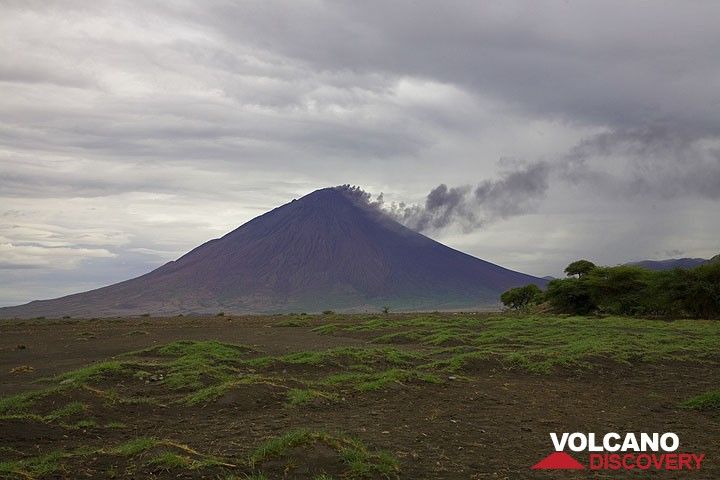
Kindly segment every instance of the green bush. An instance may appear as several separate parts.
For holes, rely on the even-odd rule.
[[[511,289],[502,294],[501,301],[511,308],[521,308],[534,302],[547,301],[556,312],[581,315],[596,313],[613,315],[686,317],[707,319],[720,317],[720,262],[709,262],[692,269],[678,269],[667,271],[653,271],[637,266],[624,265],[612,267],[599,267],[586,260],[571,263],[565,270],[569,278],[551,280],[544,295],[531,296],[530,290],[540,292],[535,285]]]
[[[579,279],[571,278],[566,280],[558,279],[552,280],[548,285],[545,295],[545,300],[558,312],[586,315],[592,313],[597,309],[597,305],[593,300],[589,287]]]
[[[534,304],[538,304],[542,299],[543,294],[541,290],[537,285],[531,284],[522,287],[512,288],[508,290],[501,295],[501,300],[506,307],[514,309],[521,309]]]

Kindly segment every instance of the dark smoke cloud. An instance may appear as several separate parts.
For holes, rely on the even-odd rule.
[[[531,211],[536,207],[538,202],[545,194],[549,187],[550,165],[545,162],[536,162],[525,166],[519,170],[508,172],[498,181],[484,180],[474,191],[475,202],[491,212],[495,218],[506,218]]]
[[[483,181],[474,187],[464,186],[448,188],[444,183],[432,189],[426,198],[424,205],[405,205],[401,204],[391,205],[389,212],[402,223],[412,228],[422,231],[442,229],[452,224],[458,225],[466,232],[483,226],[493,221],[534,211],[548,189],[549,183],[548,178],[551,170],[545,161],[523,165],[514,170],[503,172],[499,179]]]
[[[394,203],[386,207],[386,211],[399,222],[413,229],[420,231],[436,230],[446,227],[452,223],[461,223],[464,229],[470,229],[478,227],[483,223],[478,217],[473,209],[471,193],[472,189],[469,185],[449,188],[444,184],[440,184],[429,192],[423,205],[407,205],[403,203]]]
[[[336,187],[358,203],[381,210],[399,222],[417,231],[429,231],[438,230],[453,225],[459,226],[466,232],[479,228],[493,221],[527,213],[534,211],[549,187],[550,166],[545,161],[522,165],[513,170],[505,170],[497,180],[485,180],[474,187],[469,185],[450,187],[442,183],[431,190],[426,197],[423,205],[400,203],[386,203],[382,193],[373,200],[372,195],[359,187],[347,185]]]

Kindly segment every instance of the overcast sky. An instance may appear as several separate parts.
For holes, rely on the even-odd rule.
[[[0,306],[90,289],[145,273],[207,240],[219,236],[263,212],[318,188],[350,182],[383,199],[389,212],[433,238],[484,259],[535,275],[560,275],[568,261],[583,257],[605,264],[683,256],[710,257],[720,250],[720,1],[510,1],[494,2],[346,1],[139,2],[0,1]]]

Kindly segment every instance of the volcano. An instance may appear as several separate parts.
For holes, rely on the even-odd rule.
[[[222,237],[207,242],[184,255],[140,277],[94,290],[50,300],[34,301],[24,305],[0,309],[1,317],[72,316],[121,316],[147,313],[161,315],[226,312],[231,313],[268,313],[333,310],[342,311],[372,311],[387,306],[394,310],[440,310],[497,306],[500,293],[508,288],[533,283],[543,286],[546,280],[509,270],[450,248],[403,226],[343,186],[318,190],[257,217]]]

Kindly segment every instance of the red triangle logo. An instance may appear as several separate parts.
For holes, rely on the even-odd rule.
[[[530,468],[534,470],[556,470],[560,469],[571,470],[580,470],[586,468],[580,463],[567,453],[561,451],[557,451],[549,455]]]

